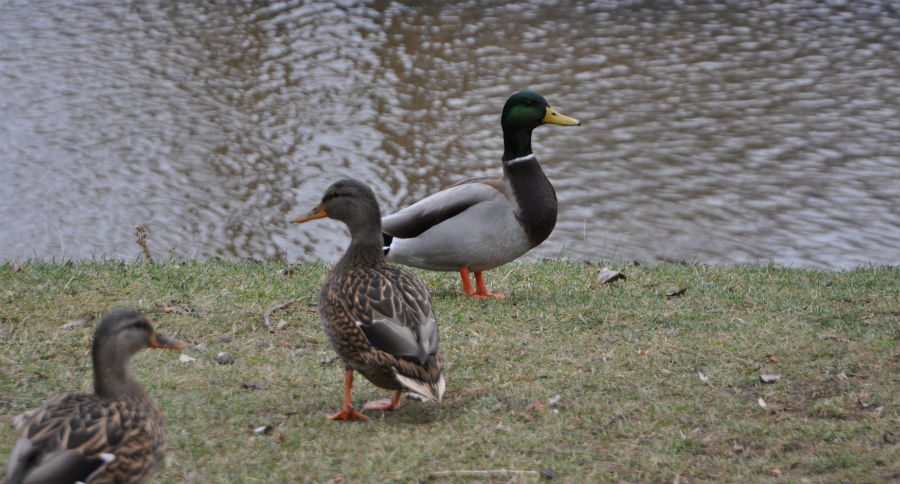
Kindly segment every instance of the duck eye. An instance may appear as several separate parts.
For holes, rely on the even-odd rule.
[[[336,198],[347,196],[348,196],[348,194],[343,192],[338,191],[334,191],[326,195],[325,200],[330,200]]]

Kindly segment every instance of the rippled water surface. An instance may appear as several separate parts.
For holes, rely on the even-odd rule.
[[[45,258],[138,257],[132,227],[146,225],[154,256],[336,259],[348,241],[345,229],[334,220],[290,227],[287,218],[312,208],[330,182],[349,175],[372,183],[385,211],[395,210],[462,178],[499,173],[502,147],[498,113],[509,94],[524,88],[541,91],[557,110],[583,120],[582,127],[544,126],[534,132],[534,149],[560,197],[560,220],[553,235],[529,256],[654,261],[671,259],[717,263],[767,262],[837,268],[869,263],[900,263],[900,14],[896,1],[731,2],[727,5],[628,1],[534,1],[513,5],[478,2],[376,3],[290,2],[3,2],[0,12],[0,259]]]

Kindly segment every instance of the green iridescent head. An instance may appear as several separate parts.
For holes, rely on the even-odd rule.
[[[530,131],[543,124],[554,124],[566,126],[576,126],[582,124],[578,120],[559,113],[552,108],[543,96],[533,91],[521,91],[511,96],[504,106],[501,117],[501,124],[505,131],[509,130],[516,131]]]
[[[578,120],[564,115],[552,109],[546,99],[539,94],[531,91],[521,91],[511,96],[504,106],[501,117],[501,121],[504,137],[504,147],[503,162],[532,154],[531,135],[533,129],[543,124],[553,124],[565,126],[577,126],[581,124]]]

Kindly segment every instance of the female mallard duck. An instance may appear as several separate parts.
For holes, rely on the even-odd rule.
[[[392,399],[366,403],[366,410],[392,410],[398,407],[401,394],[404,390],[431,401],[440,401],[445,389],[441,359],[438,353],[438,330],[430,294],[423,280],[410,271],[387,264],[382,249],[381,214],[374,194],[368,186],[355,180],[341,180],[328,187],[320,204],[308,214],[292,219],[292,223],[302,223],[327,216],[347,224],[351,237],[350,246],[325,279],[320,292],[319,311],[324,329],[333,347],[345,364],[345,392],[342,411],[327,418],[334,420],[369,420],[351,407],[351,394],[354,369],[378,387],[396,391]]]
[[[542,170],[531,148],[531,131],[542,124],[580,125],[579,120],[557,113],[540,94],[523,90],[508,99],[502,111],[501,121],[504,137],[503,176],[495,178],[475,178],[458,183],[382,219],[384,235],[384,251],[389,261],[435,271],[459,271],[465,293],[478,298],[504,298],[501,294],[489,294],[481,273],[516,259],[545,240],[553,230],[557,216],[557,201],[554,189]],[[475,275],[476,287],[473,291],[469,276],[471,270]]]
[[[133,355],[146,347],[182,349],[185,344],[157,333],[143,314],[129,310],[119,310],[105,314],[95,332],[92,350],[94,378],[94,393],[76,393],[61,395],[50,400],[43,406],[26,414],[8,463],[6,480],[8,484],[74,482],[98,483],[117,482],[145,482],[161,463],[165,451],[162,418],[159,410],[147,392],[133,377],[128,367]]]

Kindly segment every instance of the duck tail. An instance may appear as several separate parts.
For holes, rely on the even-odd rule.
[[[442,374],[439,374],[438,381],[431,383],[418,379],[405,376],[399,373],[395,373],[395,376],[405,389],[427,401],[431,401],[440,402],[445,390],[445,381]]]

